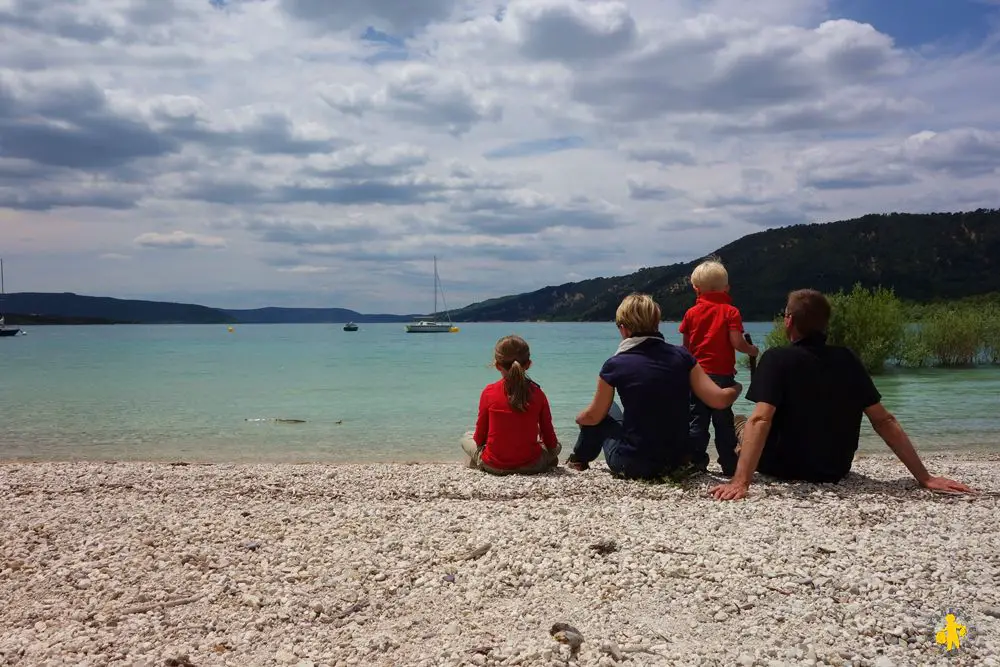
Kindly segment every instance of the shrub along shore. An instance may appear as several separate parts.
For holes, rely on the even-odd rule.
[[[970,367],[978,365],[1000,364],[1000,304],[996,300],[972,298],[956,302],[914,305],[902,302],[891,289],[882,288],[868,289],[857,284],[850,292],[839,292],[829,297],[833,309],[829,332],[829,342],[853,349],[871,373],[879,373],[890,367]],[[765,339],[763,349],[787,344],[783,322],[779,317]]]

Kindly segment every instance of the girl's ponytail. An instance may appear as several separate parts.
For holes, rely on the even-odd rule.
[[[517,412],[525,412],[531,396],[531,382],[525,373],[530,363],[530,348],[524,339],[518,336],[505,336],[498,341],[495,347],[494,359],[496,366],[504,371],[504,387],[511,409]]]
[[[525,370],[519,361],[514,360],[511,365],[504,381],[504,385],[505,389],[511,409],[517,412],[524,412],[527,408],[531,388]]]

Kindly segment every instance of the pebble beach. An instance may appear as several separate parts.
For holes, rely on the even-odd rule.
[[[615,481],[600,464],[582,474],[564,469],[539,477],[491,477],[455,463],[338,465],[334,464],[0,463],[0,665],[137,665],[186,667],[220,665],[732,665],[740,666],[817,665],[1000,665],[1000,454],[925,456],[931,473],[953,477],[986,493],[973,497],[941,496],[920,489],[894,457],[859,458],[850,478],[836,487],[757,482],[745,501],[721,503],[706,495],[717,480],[703,475],[678,486]],[[947,652],[934,638],[951,608],[968,629],[959,650]]]

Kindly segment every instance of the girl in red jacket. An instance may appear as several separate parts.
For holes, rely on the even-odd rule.
[[[555,434],[548,400],[541,388],[525,374],[531,365],[529,345],[520,336],[507,336],[500,339],[495,346],[494,366],[502,374],[502,379],[484,388],[481,395],[475,434],[466,434],[462,441],[463,449],[470,458],[470,466],[494,474],[534,474],[549,471],[556,467],[561,449]]]

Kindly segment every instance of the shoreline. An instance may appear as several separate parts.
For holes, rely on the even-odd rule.
[[[747,501],[722,503],[706,497],[712,478],[702,476],[680,486],[614,480],[601,464],[584,473],[565,471],[534,477],[493,477],[455,463],[377,464],[236,463],[172,465],[168,462],[4,462],[0,469],[0,541],[0,663],[157,666],[186,655],[192,665],[617,665],[910,665],[915,664],[1000,665],[1000,608],[1000,455],[926,455],[931,474],[951,476],[987,493],[974,497],[940,496],[921,489],[892,455],[860,457],[851,476],[838,486],[755,482]],[[947,608],[959,608],[974,629],[959,657],[946,657],[932,637]],[[548,633],[560,621],[578,628],[585,640],[576,659]]]
[[[211,459],[192,457],[150,458],[52,458],[34,457],[12,458],[0,455],[0,466],[50,464],[96,464],[195,466],[421,466],[433,466],[462,465],[467,459],[456,444],[454,457],[445,459],[412,459],[400,458],[388,459],[334,460],[312,459],[291,460],[273,459]],[[980,461],[1000,461],[1000,444],[984,445],[980,447],[964,449],[936,448],[932,446],[916,449],[923,461],[939,459],[971,462]],[[888,460],[896,462],[906,472],[896,456],[883,445],[879,450],[859,449],[855,455],[855,462],[866,460]],[[717,467],[714,450],[710,447],[709,453],[711,457],[710,472]],[[564,449],[564,455],[560,461],[560,469],[565,467],[562,460],[570,453]],[[598,458],[598,463],[603,464],[603,455]]]

